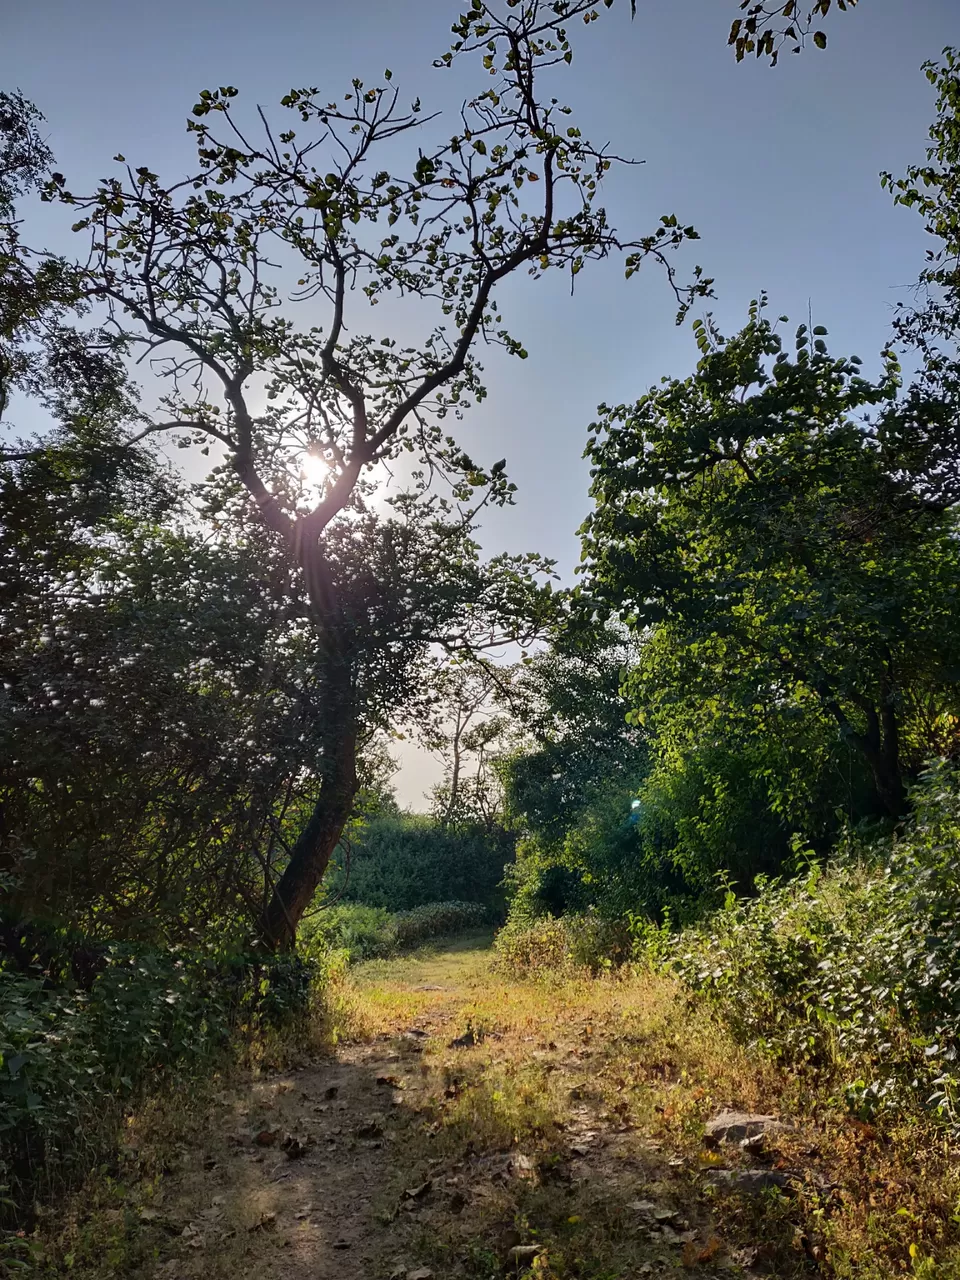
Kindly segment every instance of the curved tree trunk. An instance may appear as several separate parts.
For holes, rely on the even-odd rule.
[[[319,630],[324,692],[321,714],[320,791],[312,812],[291,851],[290,860],[268,900],[260,922],[261,942],[271,950],[291,950],[295,944],[297,927],[320,884],[352,812],[358,786],[357,757],[359,722],[351,661],[345,639],[342,600],[332,581],[317,535],[303,529],[297,541],[296,551],[314,618]]]
[[[289,862],[276,885],[263,913],[260,929],[263,944],[271,950],[290,950],[294,946],[297,927],[321,882],[344,829],[351,816],[358,785],[356,766],[357,726],[352,700],[347,698],[330,697],[327,701],[324,735],[325,743],[319,795],[309,818],[292,849]]]

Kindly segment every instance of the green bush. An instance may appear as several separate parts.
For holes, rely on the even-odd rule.
[[[609,969],[632,958],[633,950],[632,938],[626,922],[604,918],[591,911],[582,914],[559,917],[548,916],[530,920],[512,918],[497,935],[495,945],[499,965],[511,974],[531,976],[585,969],[595,973]]]
[[[298,945],[302,954],[312,959],[318,959],[331,952],[344,952],[348,964],[389,954],[396,946],[392,914],[383,908],[351,903],[346,903],[323,909],[302,923],[298,938]]]
[[[669,963],[695,992],[711,1001],[738,1034],[793,1063],[803,1063],[838,1077],[849,1103],[864,1114],[905,1105],[934,1108],[953,1126],[960,1127],[958,1111],[960,1024],[960,779],[954,767],[942,764],[928,773],[914,797],[915,811],[902,838],[852,852],[787,883],[761,882],[759,896],[745,900],[729,894],[725,908],[699,927],[680,934]]]
[[[433,938],[461,933],[484,925],[490,918],[490,910],[481,903],[452,901],[426,904],[407,911],[391,913],[381,908],[357,904],[341,904],[319,912],[301,928],[300,945],[303,955],[320,961],[331,952],[344,952],[348,963],[355,963],[368,959],[385,957]]]
[[[445,827],[426,815],[386,814],[365,821],[351,834],[349,860],[344,855],[329,877],[327,888],[332,897],[341,894],[343,902],[360,903],[393,911],[408,910],[431,903],[451,901],[480,902],[497,911],[503,911],[502,881],[505,867],[514,856],[514,839],[503,831],[466,826]]]
[[[489,920],[489,911],[482,904],[469,902],[452,901],[424,905],[395,915],[394,920],[396,943],[399,948],[414,946],[431,938],[460,933],[483,926]]]
[[[510,921],[527,922],[548,916],[579,915],[592,911],[611,919],[625,919],[629,912],[644,909],[654,913],[686,887],[652,843],[646,842],[631,807],[636,791],[622,785],[596,791],[561,835],[550,836],[541,832],[529,834],[518,843],[516,862],[508,870],[505,878],[510,904]]]
[[[5,1216],[22,1221],[33,1201],[72,1184],[111,1151],[123,1111],[147,1090],[170,1078],[184,1079],[209,1068],[237,1030],[272,1025],[305,1008],[312,969],[298,958],[272,960],[266,964],[212,950],[150,950],[118,945],[97,950],[100,971],[86,991],[70,985],[55,986],[45,973],[0,966],[0,1185],[7,1186],[10,1199]]]

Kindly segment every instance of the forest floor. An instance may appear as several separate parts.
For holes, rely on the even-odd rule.
[[[337,1042],[329,1051],[223,1083],[210,1098],[184,1099],[184,1117],[153,1176],[113,1183],[115,1204],[73,1224],[71,1256],[79,1270],[174,1280],[487,1280],[528,1275],[544,1280],[637,1280],[644,1276],[793,1277],[821,1275],[892,1276],[905,1239],[886,1241],[882,1228],[893,1157],[867,1126],[837,1121],[833,1130],[790,1115],[793,1084],[762,1061],[753,1060],[704,1015],[691,1011],[669,980],[651,977],[516,982],[497,971],[487,938],[474,937],[398,960],[369,963],[351,971],[337,997]],[[778,1117],[744,1149],[736,1139],[704,1141],[704,1125],[727,1109]],[[144,1170],[143,1147],[152,1143],[149,1117],[132,1122],[125,1153]],[[853,1168],[859,1185],[842,1185]],[[116,1230],[103,1234],[112,1213]]]

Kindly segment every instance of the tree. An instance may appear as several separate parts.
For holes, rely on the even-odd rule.
[[[445,827],[472,825],[491,831],[501,825],[503,799],[495,762],[511,732],[512,723],[497,695],[509,689],[513,672],[510,667],[487,662],[461,662],[452,664],[439,673],[434,685],[437,702],[434,722],[423,740],[444,766],[443,780],[431,790],[431,809],[436,822]]]
[[[927,253],[927,264],[919,276],[914,303],[898,305],[893,338],[919,370],[909,390],[883,423],[884,438],[903,456],[915,481],[929,501],[948,507],[960,501],[960,57],[955,49],[945,49],[942,63],[927,63],[924,69],[928,80],[937,89],[937,116],[931,128],[925,163],[911,166],[904,177],[896,180],[888,172],[880,176],[882,185],[893,192],[895,203],[918,210],[935,245]]]
[[[709,320],[695,325],[702,356],[694,377],[657,386],[633,405],[602,409],[587,451],[594,464],[594,510],[583,527],[588,592],[616,613],[638,638],[648,635],[646,671],[642,663],[630,681],[636,708],[693,696],[708,701],[729,697],[759,718],[812,698],[862,755],[872,774],[877,809],[898,818],[906,807],[906,779],[955,732],[960,670],[960,630],[956,623],[960,555],[954,511],[928,502],[912,482],[906,460],[864,412],[879,405],[887,417],[896,413],[900,378],[891,352],[883,380],[872,384],[861,375],[858,361],[831,358],[822,328],[798,327],[793,353],[787,350],[761,299],[742,333],[725,340]]]
[[[579,626],[581,620],[568,614],[551,647],[536,655],[518,669],[510,686],[508,706],[523,740],[517,749],[503,755],[499,765],[509,817],[524,831],[552,840],[562,835],[598,792],[612,788],[634,790],[647,767],[647,733],[635,723],[626,723],[630,705],[621,691],[624,674],[637,658],[633,648],[617,630]]]
[[[356,677],[356,642],[365,625],[352,596],[356,575],[335,573],[337,549],[349,543],[353,522],[367,518],[362,478],[411,456],[419,502],[430,480],[446,479],[456,502],[506,502],[512,492],[502,462],[485,471],[466,455],[444,425],[483,393],[473,348],[477,340],[498,344],[521,359],[527,353],[502,325],[495,290],[517,272],[578,271],[590,260],[621,254],[628,276],[648,257],[664,265],[682,308],[710,287],[697,270],[690,288],[678,286],[667,252],[696,234],[671,216],[640,240],[625,240],[611,228],[596,196],[615,157],[586,141],[557,100],[540,98],[536,85],[542,70],[571,61],[566,23],[596,15],[589,3],[534,0],[503,15],[477,0],[453,28],[457,39],[439,67],[475,57],[488,83],[464,104],[458,130],[446,141],[420,148],[407,177],[396,177],[384,166],[430,124],[418,100],[404,113],[388,72],[375,88],[355,81],[346,97],[333,102],[311,88],[290,91],[282,103],[306,133],[272,127],[262,112],[256,137],[237,120],[232,87],[202,92],[188,127],[197,142],[198,166],[188,179],[166,186],[147,168],[128,167],[87,198],[73,194],[56,174],[47,195],[75,207],[93,242],[85,295],[107,307],[119,334],[149,355],[168,381],[161,414],[142,418],[141,437],[169,430],[184,444],[218,448],[308,599],[322,686],[317,802],[294,846],[261,926],[269,945],[288,945],[352,810],[357,784],[355,758],[364,708]],[[437,323],[418,348],[364,333],[369,308],[389,296],[416,299],[420,324],[432,306]],[[326,323],[297,328],[288,304],[299,301],[311,313],[326,305]],[[290,482],[309,458],[326,470],[315,488]],[[287,300],[281,290],[290,263],[299,282]],[[513,605],[505,572],[498,595],[509,612]],[[530,592],[515,576],[516,598]]]
[[[733,21],[727,42],[735,49],[737,60],[741,61],[749,53],[759,58],[768,56],[772,65],[776,65],[780,52],[787,46],[794,55],[800,53],[809,37],[818,49],[826,49],[827,34],[816,25],[818,19],[827,17],[834,0],[816,0],[806,15],[796,0],[740,0],[739,7],[746,16]],[[837,8],[841,11],[854,8],[858,0],[837,0]]]
[[[557,914],[593,906],[608,914],[623,914],[647,899],[654,880],[639,841],[631,805],[649,768],[647,732],[626,719],[630,704],[620,692],[624,674],[636,656],[618,630],[584,626],[578,615],[568,613],[550,648],[520,665],[510,687],[508,704],[517,726],[518,745],[498,760],[507,822],[518,832],[517,863],[507,874],[513,889],[511,915]]]

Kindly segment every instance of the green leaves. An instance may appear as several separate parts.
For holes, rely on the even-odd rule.
[[[830,358],[824,339],[798,326],[793,357],[785,352],[760,303],[745,330],[727,341],[702,320],[693,326],[701,358],[694,377],[657,386],[633,405],[605,411],[601,434],[588,444],[595,508],[582,529],[589,592],[630,625],[652,665],[650,680],[634,686],[634,699],[685,700],[693,686],[734,704],[747,698],[770,714],[788,698],[812,699],[848,743],[858,743],[885,805],[897,812],[899,756],[884,764],[882,732],[875,743],[868,730],[885,695],[897,699],[898,737],[921,757],[936,746],[910,710],[926,693],[944,713],[957,714],[957,691],[944,674],[960,654],[960,629],[949,607],[929,612],[930,599],[953,598],[960,569],[952,514],[927,508],[902,472],[903,461],[865,424],[864,410],[875,404],[894,414],[895,378],[873,385],[864,380],[855,361]]]

